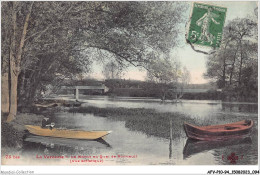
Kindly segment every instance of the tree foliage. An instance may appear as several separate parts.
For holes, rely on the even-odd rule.
[[[19,101],[29,100],[27,104],[32,103],[36,96],[45,88],[50,85],[59,85],[59,82],[65,79],[71,78],[76,74],[89,71],[93,58],[96,57],[100,58],[108,53],[112,55],[121,64],[132,64],[138,66],[145,66],[152,61],[148,54],[151,52],[167,52],[178,44],[178,23],[180,23],[182,18],[182,11],[187,7],[179,2],[94,2],[75,1],[73,2],[50,1],[46,2],[42,1],[30,2],[18,1],[20,2],[7,2],[2,2],[2,73],[12,72],[10,77],[5,74],[7,81],[11,78],[10,95],[10,100],[12,117],[16,115],[17,107],[17,96]],[[8,87],[5,88],[9,91]]]
[[[107,79],[118,79],[122,77],[124,69],[122,65],[121,65],[117,62],[112,61],[110,62],[109,62],[105,64],[104,63],[102,74],[103,72],[104,77]]]
[[[224,30],[224,37],[223,42],[220,48],[217,52],[212,55],[208,56],[207,68],[207,72],[205,76],[216,82],[219,88],[222,88],[227,98],[231,99],[242,100],[256,100],[255,98],[257,95],[257,72],[258,68],[257,66],[258,62],[257,49],[258,45],[257,40],[257,21],[252,18],[238,18],[233,20],[228,23]]]
[[[175,98],[181,98],[183,94],[183,88],[187,85],[189,84],[190,78],[190,74],[186,67],[182,68],[179,61],[171,57],[163,57],[161,54],[161,57],[157,58],[153,58],[153,61],[148,65],[147,70],[147,80],[156,83],[158,87],[159,91],[161,91],[161,99],[164,101],[167,97],[168,96],[166,95],[171,96],[175,95]],[[157,55],[153,55],[154,57]]]

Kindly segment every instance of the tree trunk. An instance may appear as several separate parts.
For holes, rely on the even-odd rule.
[[[232,82],[233,73],[234,69],[236,60],[236,55],[238,51],[239,46],[238,45],[234,56],[234,58],[232,64],[231,72],[230,73],[230,78],[229,83],[231,86]]]
[[[223,84],[222,85],[223,87],[221,88],[225,88],[226,82],[225,83],[226,79],[226,60],[224,57],[223,64],[223,72],[222,79],[223,83],[222,81]]]
[[[31,13],[33,2],[32,3],[29,10],[28,14],[26,16],[24,25],[23,30],[22,36],[21,37],[20,44],[18,50],[16,60],[17,58],[17,64],[18,72],[20,71],[21,55],[22,57],[23,47],[25,42],[25,38],[27,33],[27,30],[28,26]]]
[[[223,82],[222,87],[223,89],[226,85],[226,65],[227,67],[226,63],[226,59],[225,54],[224,55],[223,64],[223,71],[222,80],[223,81],[222,84]],[[225,48],[224,54],[225,53],[226,53],[226,51],[227,46],[231,40],[228,40],[226,44],[224,50]]]
[[[160,85],[162,86],[161,89],[161,98],[162,102],[165,102],[166,96],[166,89],[164,88],[165,84],[162,84],[164,85]]]
[[[9,111],[9,106],[10,108],[9,103],[9,77],[8,72],[6,72],[2,74],[1,83],[2,88],[1,91],[1,111],[4,113],[8,113]]]
[[[26,16],[23,28],[23,30],[20,42],[16,56],[17,57],[14,56],[15,52],[16,30],[17,26],[16,21],[17,14],[16,13],[16,4],[17,3],[13,2],[13,10],[12,14],[13,26],[13,34],[11,47],[10,62],[11,85],[10,106],[10,110],[9,114],[7,118],[7,122],[11,122],[15,117],[17,113],[17,92],[18,82],[18,78],[20,71],[21,67],[20,66],[21,62],[21,58],[24,44],[28,26],[29,20],[31,13],[33,2],[32,3],[29,9],[29,11],[27,15]]]
[[[16,118],[15,117],[17,113],[17,91],[18,77],[16,73],[15,75],[14,67],[15,66],[11,65],[11,87],[10,91],[11,89],[10,102],[10,109],[9,114],[7,120],[7,122],[11,122],[11,121]]]
[[[239,80],[238,81],[240,87],[241,84],[241,78],[242,70],[243,60],[243,56],[242,43],[240,39],[240,60],[239,73]]]
[[[163,91],[162,100],[164,103],[165,101],[166,96],[164,92]]]
[[[22,71],[19,76],[19,77],[17,78],[22,80],[18,82],[18,88],[19,86],[18,93],[19,99],[18,104],[20,104],[20,102],[25,100],[25,90],[26,92],[25,83],[25,71]]]
[[[16,68],[15,61],[15,51],[16,43],[15,45],[16,35],[16,30],[17,26],[16,21],[17,16],[16,11],[16,2],[13,2],[12,17],[13,29],[13,33],[11,41],[10,52],[10,73],[10,77],[11,81],[10,86],[10,109],[9,114],[7,118],[7,122],[11,122],[15,117],[17,112],[17,81],[15,84],[15,75],[16,71],[15,66]],[[16,84],[16,88],[15,90],[15,86]]]
[[[9,113],[10,103],[10,88],[9,90],[10,84],[10,80],[9,82],[10,77],[9,72],[10,74],[10,46],[12,40],[11,33],[11,26],[12,28],[11,22],[12,22],[10,18],[8,18],[9,20],[8,27],[5,29],[9,31],[7,32],[5,32],[5,36],[3,41],[2,44],[2,48],[3,46],[4,45],[9,46],[7,49],[6,47],[6,51],[5,53],[3,49],[2,52],[2,58],[1,83],[1,111],[4,113]]]

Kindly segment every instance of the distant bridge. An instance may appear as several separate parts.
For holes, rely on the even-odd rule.
[[[79,98],[79,90],[101,90],[102,93],[106,92],[110,89],[108,88],[104,85],[99,85],[101,86],[61,86],[61,90],[76,90],[74,91],[75,99],[78,100]],[[205,93],[209,91],[211,89],[181,89],[177,88],[179,89],[169,89],[172,91],[176,93]]]
[[[75,90],[74,94],[77,101],[79,98],[79,90],[101,90],[102,92],[103,93],[108,91],[109,89],[104,85],[100,85],[102,86],[61,86],[61,90]]]

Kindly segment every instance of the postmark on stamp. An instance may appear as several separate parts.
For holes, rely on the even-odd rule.
[[[211,5],[200,3],[193,3],[192,15],[191,16],[190,23],[187,36],[187,40],[192,44],[194,44],[211,47],[216,48],[216,47],[220,47],[222,36],[223,28],[227,10],[227,8]]]

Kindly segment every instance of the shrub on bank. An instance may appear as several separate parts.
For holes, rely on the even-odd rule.
[[[6,116],[2,117],[1,126],[1,146],[4,147],[21,147],[22,145],[23,140],[26,133],[26,129],[24,125],[41,125],[42,118],[45,117],[41,115],[29,114],[17,114],[16,119],[9,123],[6,123],[5,117]]]

